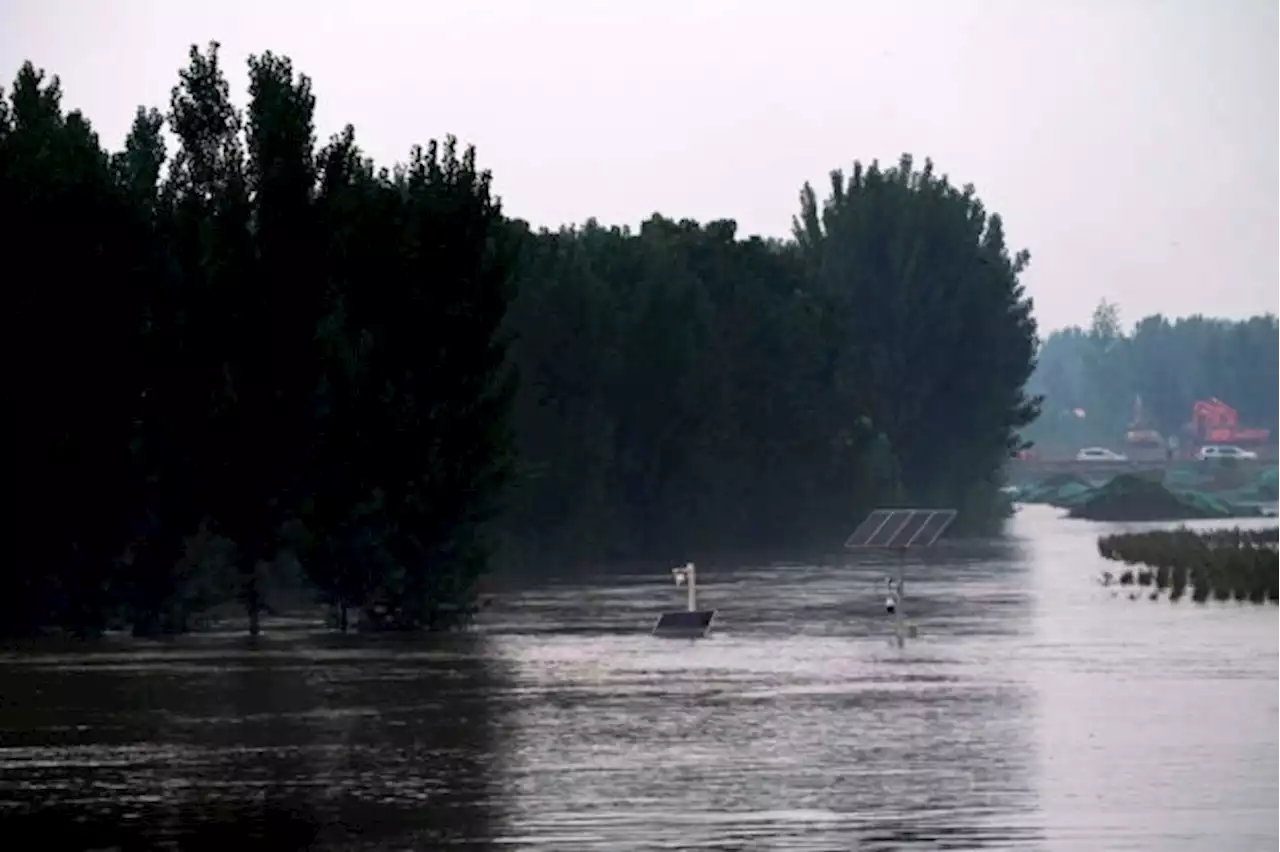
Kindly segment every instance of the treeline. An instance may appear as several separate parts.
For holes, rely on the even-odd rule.
[[[316,150],[310,83],[281,58],[266,53],[249,61],[250,101],[244,113],[234,107],[215,49],[192,53],[166,114],[140,109],[123,151],[108,157],[82,115],[62,113],[59,84],[24,66],[0,121],[0,202],[3,206],[9,324],[4,395],[15,432],[8,443],[6,569],[0,580],[0,629],[21,634],[51,624],[83,631],[99,629],[119,614],[140,634],[182,630],[191,604],[182,572],[187,539],[203,527],[235,545],[235,584],[256,631],[263,566],[287,547],[302,552],[308,579],[332,602],[353,606],[378,601],[390,626],[435,628],[457,620],[483,565],[482,522],[510,468],[505,412],[512,387],[501,337],[515,255],[507,227],[471,152],[432,144],[392,171],[378,169],[359,153],[350,130]],[[177,149],[166,159],[164,126],[177,137]]]
[[[872,503],[903,500],[960,506],[972,528],[999,520],[998,470],[1037,411],[1022,389],[1031,371],[1036,329],[1017,277],[1029,259],[1006,249],[1002,224],[973,194],[910,160],[834,173],[825,199],[805,187],[792,241],[739,240],[730,221],[701,225],[654,217],[636,233],[594,225],[548,233],[504,217],[472,150],[434,142],[389,170],[362,155],[351,128],[317,148],[310,81],[272,53],[249,59],[249,105],[236,109],[214,46],[192,52],[166,112],[141,108],[122,152],[105,153],[85,117],[62,110],[60,86],[27,64],[0,110],[0,190],[11,323],[4,389],[10,420],[6,571],[0,576],[0,632],[24,634],[53,626],[88,633],[118,622],[143,635],[183,630],[194,612],[229,598],[242,601],[255,631],[270,567],[289,558],[320,598],[379,627],[439,629],[466,621],[493,551],[531,571],[555,562],[666,558],[836,542]],[[232,554],[225,583],[200,582],[195,547],[213,539]]]
[[[1197,316],[1172,320],[1159,315],[1143,318],[1125,333],[1117,306],[1104,302],[1096,309],[1089,329],[1074,327],[1050,333],[1039,350],[1037,368],[1028,387],[1043,398],[1043,414],[1026,432],[1039,446],[1074,448],[1090,444],[1117,444],[1134,423],[1136,401],[1140,396],[1142,424],[1167,436],[1184,437],[1196,401],[1217,397],[1237,410],[1242,425],[1270,429],[1276,435],[1280,408],[1280,326],[1271,314],[1235,321]]]
[[[1035,408],[1022,394],[1034,344],[1034,326],[1016,278],[1028,257],[1008,255],[999,216],[988,216],[969,188],[957,191],[927,165],[920,171],[906,157],[893,169],[855,167],[851,175],[835,174],[826,199],[805,188],[792,242],[737,238],[733,222],[694,223],[652,218],[636,234],[594,225],[537,235],[527,242],[513,318],[521,385],[515,419],[523,469],[515,490],[509,530],[522,551],[543,559],[685,558],[710,551],[760,553],[775,546],[829,546],[842,540],[861,513],[878,501],[963,506],[972,529],[1002,517],[997,474]]]

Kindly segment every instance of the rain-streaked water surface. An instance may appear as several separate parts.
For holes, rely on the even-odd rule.
[[[709,849],[851,850],[855,849],[1258,850],[1278,847],[1277,609],[1272,606],[1131,601],[1097,585],[1096,525],[1061,520],[1053,510],[1028,506],[1001,540],[946,545],[908,569],[908,604],[921,635],[901,650],[888,643],[880,584],[887,563],[839,558],[822,565],[762,567],[699,566],[702,598],[721,612],[715,637],[698,643],[648,637],[657,610],[684,602],[667,575],[581,578],[501,596],[476,633],[443,641],[339,639],[305,631],[277,631],[253,645],[241,637],[187,637],[170,644],[109,641],[90,650],[6,654],[0,667],[0,819],[44,848],[199,848],[434,849],[451,844],[560,850]]]

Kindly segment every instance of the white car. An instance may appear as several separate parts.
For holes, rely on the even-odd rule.
[[[1125,462],[1129,460],[1126,455],[1101,447],[1091,447],[1080,450],[1076,455],[1076,461],[1083,462]]]
[[[1256,452],[1245,450],[1239,447],[1231,445],[1207,445],[1200,448],[1196,457],[1201,460],[1224,459],[1257,460],[1258,456]]]

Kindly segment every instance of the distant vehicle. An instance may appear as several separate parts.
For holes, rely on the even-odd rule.
[[[1197,458],[1201,460],[1224,459],[1257,460],[1258,456],[1256,452],[1248,450],[1232,445],[1207,445],[1200,448],[1197,453]]]
[[[1083,462],[1124,462],[1128,461],[1128,457],[1124,454],[1118,453],[1106,448],[1098,447],[1091,447],[1080,450],[1076,455],[1076,461]]]

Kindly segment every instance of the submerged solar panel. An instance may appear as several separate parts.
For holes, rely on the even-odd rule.
[[[937,540],[956,517],[956,509],[879,509],[872,512],[853,532],[845,542],[845,547],[851,549],[896,549],[916,547],[929,547]]]
[[[867,546],[867,543],[881,531],[894,513],[893,510],[875,510],[854,530],[846,541],[845,546],[850,548]]]
[[[702,611],[672,611],[662,613],[653,629],[653,634],[661,636],[690,637],[705,636],[710,630],[715,614],[715,610],[704,610]]]
[[[941,510],[933,512],[922,526],[915,539],[908,542],[906,546],[931,546],[942,535],[955,519],[957,515],[956,510]]]

